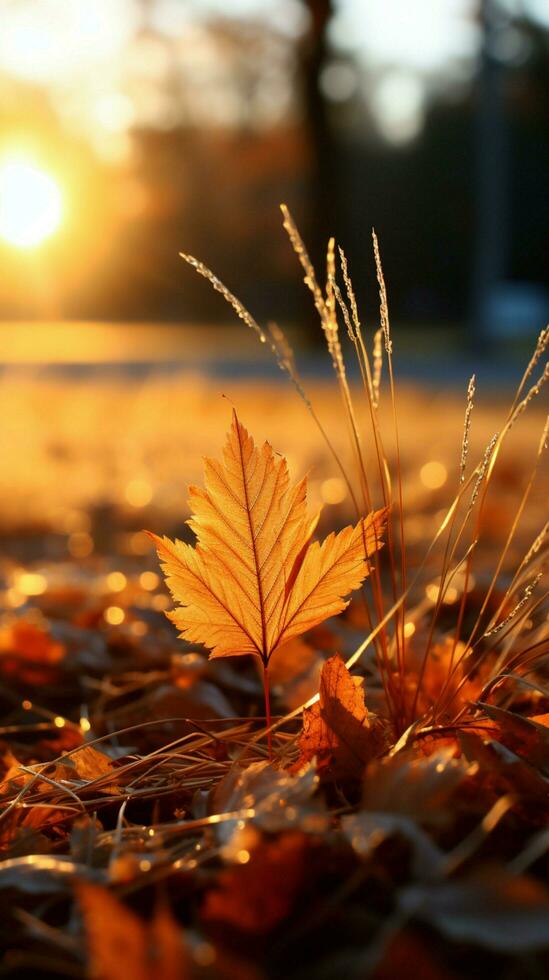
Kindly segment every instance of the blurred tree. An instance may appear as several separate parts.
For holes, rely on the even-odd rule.
[[[305,119],[311,145],[311,171],[309,228],[312,258],[320,273],[321,263],[325,254],[327,239],[336,232],[338,221],[338,194],[337,149],[326,102],[321,86],[321,74],[326,63],[329,51],[327,33],[331,18],[335,11],[333,0],[304,0],[310,16],[310,29],[301,45],[301,66],[303,81]]]
[[[472,329],[470,336],[474,347],[481,353],[490,335],[490,302],[498,285],[506,276],[509,229],[509,150],[508,129],[504,98],[505,73],[502,61],[496,57],[496,41],[501,13],[497,0],[481,0],[479,14],[482,27],[482,41],[478,79],[475,120],[475,224],[473,244],[473,305],[470,323]]]

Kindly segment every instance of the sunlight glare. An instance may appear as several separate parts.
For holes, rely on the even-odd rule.
[[[0,236],[9,243],[21,248],[31,248],[40,244],[54,233],[60,225],[62,217],[62,196],[59,186],[48,174],[23,159],[9,159],[0,166]]]

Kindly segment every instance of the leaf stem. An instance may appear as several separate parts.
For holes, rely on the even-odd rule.
[[[264,691],[265,711],[267,732],[268,750],[269,760],[271,763],[273,758],[272,749],[271,722],[270,695],[268,671],[268,665],[263,662],[263,683]]]

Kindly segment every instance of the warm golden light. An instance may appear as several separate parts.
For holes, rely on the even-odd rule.
[[[20,248],[31,248],[40,244],[57,230],[61,222],[63,209],[61,191],[57,183],[45,172],[21,157],[5,160],[0,166],[0,236],[9,243]]]
[[[321,496],[324,502],[328,504],[336,504],[340,503],[345,499],[347,491],[344,481],[337,477],[333,477],[324,480],[321,485],[320,490]]]
[[[422,465],[420,472],[420,478],[423,484],[429,489],[438,489],[443,486],[447,478],[447,470],[443,463],[439,461],[434,460]]]
[[[159,576],[154,572],[150,571],[146,571],[141,574],[139,578],[139,582],[142,588],[147,591],[151,591],[155,590],[158,586],[160,582]]]
[[[121,571],[113,571],[107,575],[106,580],[107,589],[112,592],[120,592],[127,586],[127,578]]]
[[[39,573],[23,572],[17,576],[16,587],[19,592],[27,596],[37,596],[42,594],[46,591],[47,585],[47,581],[45,577]]]
[[[104,612],[104,617],[107,623],[111,625],[119,625],[125,620],[125,612],[121,607],[115,606],[109,606]]]
[[[149,482],[143,479],[134,479],[129,482],[124,493],[129,504],[136,508],[144,507],[152,501],[153,492]]]

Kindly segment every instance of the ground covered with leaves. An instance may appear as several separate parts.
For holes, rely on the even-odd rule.
[[[544,977],[549,966],[549,696],[544,661],[509,670],[490,687],[488,666],[451,682],[454,714],[467,707],[459,723],[412,725],[395,732],[371,643],[349,671],[345,666],[370,630],[360,591],[340,616],[318,623],[280,647],[268,664],[273,728],[269,760],[261,663],[257,656],[209,659],[202,645],[180,639],[164,613],[173,607],[143,525],[194,542],[183,524],[185,487],[179,487],[181,516],[150,488],[142,470],[155,464],[134,449],[112,499],[90,507],[82,477],[60,487],[59,500],[21,512],[4,527],[3,610],[0,632],[1,747],[0,886],[3,909],[1,974],[5,976],[135,978],[401,977],[407,971],[429,979],[467,976]],[[442,607],[427,668],[418,684],[434,604],[429,574],[410,596],[405,638],[407,718],[424,718],[446,689],[459,584]],[[419,477],[427,455],[452,471],[426,415],[421,438],[432,443],[420,458],[412,452],[403,464],[406,494],[417,502],[408,526],[412,564],[440,511],[443,488],[426,486]],[[319,449],[312,489],[325,503],[320,536],[349,522],[349,501]],[[498,521],[513,520],[506,501],[522,484],[510,461],[483,519],[487,562],[496,548]],[[65,433],[65,444],[41,448],[51,467],[75,474],[80,446]],[[486,595],[481,568],[469,588],[465,622],[474,626]],[[312,443],[287,446],[278,429],[274,449],[290,451],[302,475]],[[218,455],[229,412],[221,402],[225,426],[205,428]],[[529,626],[541,643],[546,633],[541,606]],[[183,421],[178,455],[197,437]],[[499,584],[484,615],[497,611],[503,590]],[[258,394],[233,392],[245,408]],[[274,389],[259,427],[267,429]],[[279,413],[289,410],[276,388]],[[524,439],[514,458],[530,450]]]

